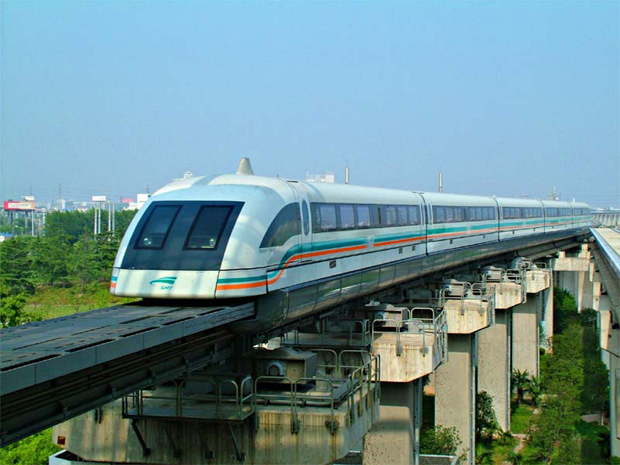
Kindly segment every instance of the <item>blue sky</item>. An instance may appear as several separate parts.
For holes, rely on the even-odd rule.
[[[545,197],[554,185],[564,198],[586,200],[594,206],[620,205],[620,2],[311,2],[1,1],[1,195],[3,199],[33,192],[39,199],[52,199],[61,183],[64,196],[78,200],[94,194],[133,197],[148,184],[152,191],[189,169],[198,175],[234,172],[241,156],[250,156],[256,173],[302,179],[307,172],[335,171],[340,182],[348,160],[353,184],[436,191],[438,170],[444,171],[445,191],[490,195]]]

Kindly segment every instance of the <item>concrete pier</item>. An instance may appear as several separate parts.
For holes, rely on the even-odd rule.
[[[478,391],[486,391],[493,399],[493,404],[500,427],[506,432],[510,429],[510,342],[509,335],[511,310],[496,310],[494,325],[479,332],[478,337]]]
[[[404,383],[381,382],[381,395],[380,418],[365,437],[364,441],[363,458],[364,465],[407,464],[414,465],[418,454],[419,432],[421,421],[421,380]]]
[[[540,305],[538,295],[528,295],[527,301],[513,308],[512,315],[512,370],[527,371],[530,376],[539,376],[539,344],[538,317]]]
[[[448,339],[449,362],[439,367],[435,374],[435,424],[445,427],[455,427],[462,442],[457,452],[457,456],[467,449],[467,463],[473,463],[475,446],[474,427],[474,420],[475,394],[474,379],[475,367],[474,363],[475,347],[475,336],[471,334],[449,334]]]

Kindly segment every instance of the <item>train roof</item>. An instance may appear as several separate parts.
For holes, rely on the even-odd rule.
[[[497,197],[496,200],[499,206],[513,207],[536,208],[542,208],[543,206],[542,201],[538,199],[524,198],[513,198]]]

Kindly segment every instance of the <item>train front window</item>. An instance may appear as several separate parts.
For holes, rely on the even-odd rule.
[[[164,245],[171,227],[181,207],[179,206],[156,206],[153,210],[144,226],[136,243],[136,248],[149,249],[161,249]]]
[[[231,213],[233,207],[223,206],[202,206],[192,226],[186,242],[185,249],[196,249],[200,250],[217,248],[221,235]]]
[[[301,234],[300,209],[298,203],[291,203],[283,208],[274,219],[268,229],[260,245],[260,248],[266,248],[283,246],[290,238]]]

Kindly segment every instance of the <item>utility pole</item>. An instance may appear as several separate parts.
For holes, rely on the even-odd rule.
[[[112,228],[111,229],[112,219],[112,211],[111,204],[112,206],[111,200],[109,200],[106,202],[108,209],[107,207],[108,215],[108,227],[107,231],[110,232]]]

